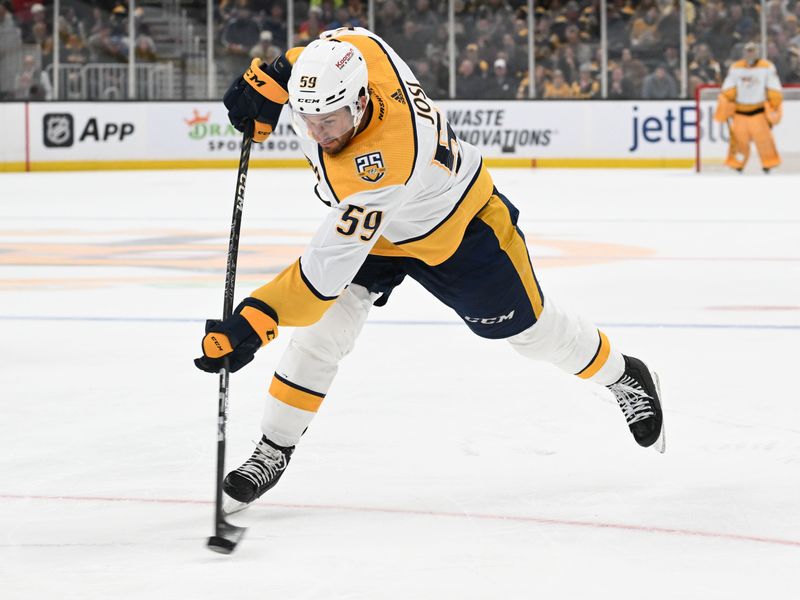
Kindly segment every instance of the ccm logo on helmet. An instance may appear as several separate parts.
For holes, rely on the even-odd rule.
[[[353,56],[355,51],[351,47],[346,54],[336,63],[336,67],[341,70],[350,60]]]

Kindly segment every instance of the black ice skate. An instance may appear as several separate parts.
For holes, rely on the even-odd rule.
[[[225,513],[230,514],[242,510],[277,484],[288,464],[295,447],[280,447],[263,436],[252,455],[245,463],[235,470],[228,473],[223,482],[223,491],[235,502],[227,502],[225,508]]]
[[[652,447],[661,453],[665,453],[665,438],[659,379],[657,374],[649,369],[641,360],[624,355],[625,370],[621,378],[615,383],[608,387],[615,397],[626,419],[628,425],[637,443],[644,447]]]

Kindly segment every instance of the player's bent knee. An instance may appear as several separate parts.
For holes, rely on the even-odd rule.
[[[318,322],[308,327],[296,330],[276,369],[276,375],[292,384],[325,395],[338,370],[338,364],[353,348],[357,337],[368,315],[373,298],[366,289],[360,286],[350,286],[337,300]]]

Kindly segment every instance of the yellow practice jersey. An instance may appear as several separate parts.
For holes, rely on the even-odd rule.
[[[736,103],[736,111],[747,111],[760,109],[768,99],[776,107],[780,104],[782,97],[782,87],[774,65],[770,61],[761,59],[751,66],[744,60],[740,60],[732,64],[722,86],[722,94],[729,100]]]
[[[337,155],[329,156],[313,141],[301,139],[301,147],[318,180],[315,193],[332,208],[299,260],[251,295],[270,305],[277,312],[280,325],[303,326],[315,322],[353,279],[368,254],[416,258],[430,265],[441,264],[455,252],[470,221],[488,201],[493,192],[493,184],[476,148],[456,138],[444,115],[427,96],[409,67],[382,39],[362,27],[325,32],[322,37],[334,38],[351,43],[359,49],[367,63],[372,114],[365,128]],[[286,54],[295,60],[300,52],[293,49]]]

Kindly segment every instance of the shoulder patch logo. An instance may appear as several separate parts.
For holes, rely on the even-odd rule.
[[[391,98],[398,102],[402,104],[406,104],[406,102],[403,94],[401,89],[398,88],[395,92],[391,94]]]
[[[357,174],[362,180],[373,183],[379,181],[385,174],[386,170],[382,156],[380,152],[374,152],[355,157]]]

